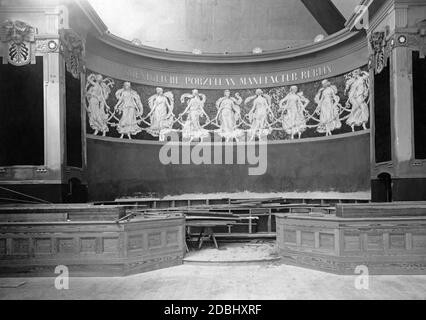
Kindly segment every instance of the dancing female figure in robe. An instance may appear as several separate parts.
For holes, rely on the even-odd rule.
[[[135,135],[142,131],[138,124],[139,123],[138,118],[142,116],[143,112],[143,106],[140,97],[136,91],[131,88],[130,82],[125,82],[122,89],[118,90],[116,93],[116,98],[119,100],[115,107],[115,112],[122,115],[117,126],[117,130],[121,135],[122,139],[126,134],[130,140],[132,135]]]
[[[86,107],[89,119],[89,123],[90,127],[94,130],[94,135],[97,135],[101,131],[104,137],[109,130],[108,125],[110,108],[106,102],[108,98],[112,88],[114,84],[113,80],[109,78],[103,79],[102,75],[90,74],[87,79],[86,90],[86,97],[88,105]]]
[[[249,120],[250,125],[250,129],[248,131],[250,137],[250,141],[254,140],[256,136],[260,139],[263,137],[268,136],[272,131],[272,124],[270,123],[268,117],[273,121],[275,117],[271,108],[272,100],[270,96],[263,93],[262,89],[257,89],[255,95],[246,99],[245,102],[246,105],[253,101],[253,106],[248,115],[247,116]]]
[[[183,125],[183,138],[192,140],[197,139],[203,140],[202,139],[209,136],[209,132],[200,124],[200,118],[206,118],[207,122],[209,122],[209,118],[204,109],[204,105],[206,101],[206,95],[199,93],[196,89],[192,91],[192,94],[185,94],[181,96],[181,103],[185,103],[188,98],[186,110],[181,114],[180,113],[179,119],[180,119],[187,114],[187,118]]]
[[[333,131],[341,128],[340,111],[341,107],[340,103],[340,98],[337,94],[338,92],[337,87],[331,84],[327,79],[322,82],[322,87],[317,94],[315,98],[315,101],[318,106],[315,112],[320,115],[319,124],[317,128],[317,132],[326,134],[326,136],[331,136]]]
[[[145,118],[150,118],[150,122],[149,127],[145,130],[154,137],[160,137],[159,141],[164,141],[165,135],[169,131],[170,131],[173,125],[174,119],[173,111],[174,107],[174,97],[172,92],[166,92],[165,94],[162,88],[156,88],[156,94],[150,97],[148,101],[149,106],[151,110],[149,114]]]
[[[309,100],[303,96],[303,93],[297,93],[299,87],[295,86],[291,86],[289,94],[285,98],[280,101],[279,106],[282,113],[282,122],[283,128],[289,136],[290,134],[292,141],[297,133],[299,140],[302,134],[307,128],[306,124],[305,109],[308,104],[309,104]]]
[[[230,142],[234,139],[238,141],[243,134],[242,130],[238,129],[237,121],[241,119],[241,111],[240,106],[243,101],[239,93],[235,93],[235,97],[231,97],[231,94],[229,90],[225,90],[224,97],[220,98],[216,103],[216,107],[218,110],[216,120],[219,120],[220,128],[217,132],[221,137],[226,139],[226,142]]]
[[[345,92],[348,96],[348,99],[346,103],[346,107],[350,110],[350,114],[346,122],[351,128],[354,133],[356,126],[362,126],[365,131],[367,129],[366,125],[369,119],[369,109],[368,105],[369,91],[369,73],[358,69],[354,71],[350,74],[347,77]]]

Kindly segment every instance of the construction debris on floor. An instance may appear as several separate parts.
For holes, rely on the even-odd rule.
[[[278,260],[277,248],[275,243],[272,241],[263,241],[257,240],[244,243],[221,243],[219,251],[211,247],[207,247],[202,250],[191,250],[186,256],[184,260],[186,262],[207,262],[224,263],[247,262],[268,262]]]

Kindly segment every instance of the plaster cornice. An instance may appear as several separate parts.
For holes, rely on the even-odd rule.
[[[126,40],[107,33],[97,38],[104,43],[129,53],[155,59],[179,62],[202,63],[233,63],[231,64],[242,63],[265,62],[280,60],[289,59],[316,53],[353,39],[359,32],[350,32],[347,28],[340,32],[328,37],[321,42],[287,49],[268,51],[261,54],[245,53],[213,54],[205,54],[197,55],[186,52],[170,51],[144,46],[137,46]]]
[[[354,53],[358,53],[365,49],[367,52],[367,39],[361,38],[358,33],[358,37],[352,37],[347,42],[345,46],[338,50],[326,50],[321,54],[317,54],[314,58],[310,58],[306,55],[302,55],[295,57],[298,59],[288,59],[282,56],[276,59],[273,64],[266,65],[262,64],[257,60],[245,65],[245,67],[251,66],[249,74],[258,72],[265,73],[285,72],[297,69],[308,68],[334,62],[335,61]],[[142,67],[147,70],[155,71],[159,71],[171,73],[181,73],[183,64],[175,61],[164,66],[161,62],[163,60],[157,57],[151,58],[141,55],[130,54],[128,58],[132,57],[134,62],[131,65],[135,67]],[[127,65],[129,60],[124,58],[124,56],[120,56],[104,54],[99,54],[102,52],[110,52],[108,49],[109,45],[103,42],[98,39],[99,43],[105,46],[101,49],[97,48],[93,48],[89,45],[87,48],[87,53],[93,56],[112,61],[112,62]],[[224,69],[220,63],[216,63],[221,66],[213,71],[202,68],[206,74],[213,75],[219,75],[223,74],[230,75],[241,75],[241,70],[238,63],[234,62],[231,68],[231,63],[227,63],[230,67]],[[186,65],[187,71],[197,69],[192,62]],[[365,61],[355,67],[358,67],[367,64],[367,55]],[[125,53],[119,48],[115,48],[120,52]],[[348,71],[352,70],[354,68],[349,68]]]

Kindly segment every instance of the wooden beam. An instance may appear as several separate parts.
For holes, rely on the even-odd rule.
[[[345,27],[346,20],[344,17],[331,0],[301,0],[302,2],[308,10],[327,33],[329,35],[333,34],[341,30]]]

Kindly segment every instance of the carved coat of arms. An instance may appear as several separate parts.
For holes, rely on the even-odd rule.
[[[20,21],[12,21],[8,20],[0,26],[0,40],[3,42],[8,44],[6,54],[3,55],[7,57],[7,62],[13,65],[20,66],[25,65],[31,63],[33,56],[32,44],[35,42],[35,29],[24,22]]]

